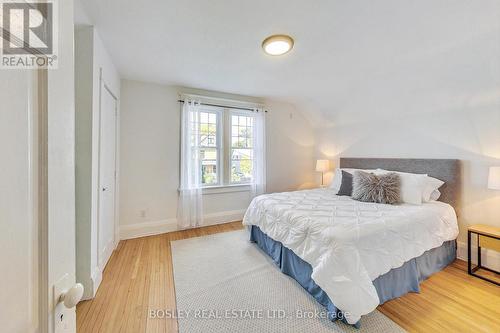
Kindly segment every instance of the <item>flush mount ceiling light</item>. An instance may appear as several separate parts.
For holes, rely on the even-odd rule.
[[[274,35],[265,39],[262,44],[262,47],[265,52],[270,55],[275,56],[286,54],[288,52],[292,49],[294,45],[294,41],[290,36],[284,35]]]

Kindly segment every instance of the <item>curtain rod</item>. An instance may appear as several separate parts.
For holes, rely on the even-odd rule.
[[[256,109],[240,107],[223,105],[214,104],[206,103],[198,103],[201,105],[209,106],[226,108],[235,109],[241,110],[250,111],[254,112],[255,110]],[[185,101],[183,100],[178,100],[179,103],[185,103]],[[262,110],[266,113],[268,113],[268,111],[266,110]]]

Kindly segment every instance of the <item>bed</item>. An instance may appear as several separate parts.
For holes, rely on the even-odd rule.
[[[250,239],[269,255],[282,272],[292,277],[321,304],[325,307],[331,320],[341,320],[359,328],[361,316],[370,313],[380,304],[410,292],[418,292],[420,282],[449,265],[456,257],[456,239],[458,232],[456,209],[460,200],[461,167],[459,160],[413,159],[387,159],[341,158],[340,168],[369,169],[381,169],[414,173],[424,173],[444,181],[439,201],[415,205],[387,205],[360,202],[347,197],[337,196],[331,188],[318,189],[263,195],[254,199],[246,212],[243,223],[250,227]]]

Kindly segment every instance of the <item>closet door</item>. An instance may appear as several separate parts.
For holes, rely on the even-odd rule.
[[[99,166],[99,210],[98,233],[98,266],[102,272],[114,249],[115,226],[116,168],[116,132],[117,100],[104,83],[101,90],[100,129]]]

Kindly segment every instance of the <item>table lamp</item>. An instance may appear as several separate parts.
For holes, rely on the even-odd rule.
[[[322,176],[321,186],[324,187],[324,173],[328,171],[329,169],[329,160],[317,160],[316,165],[316,170],[317,172],[321,172]]]
[[[489,172],[488,184],[488,188],[494,190],[500,190],[500,167],[490,167]]]

